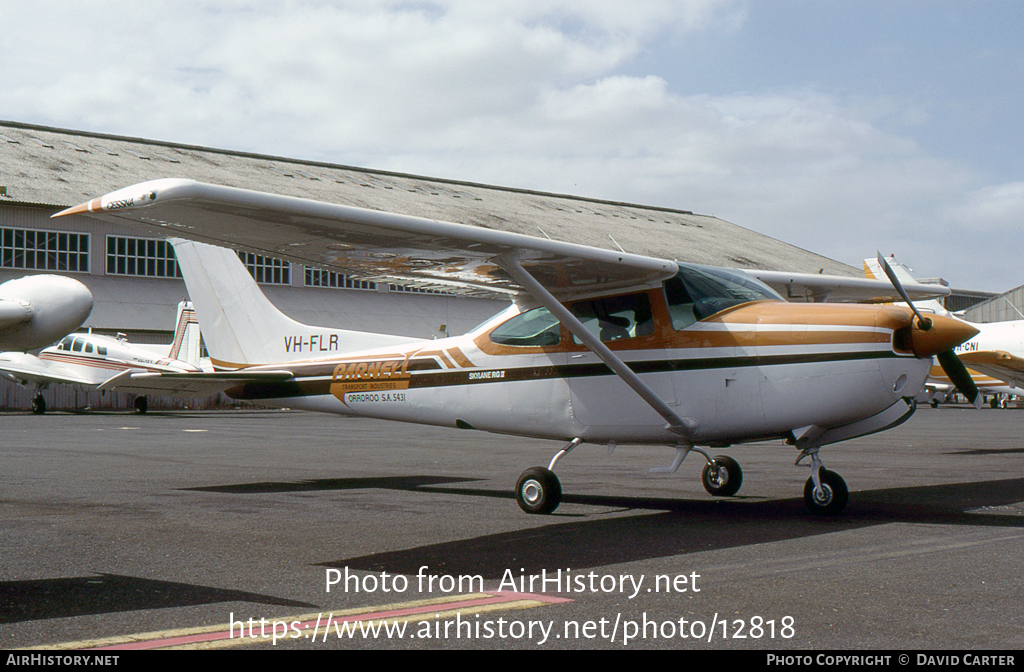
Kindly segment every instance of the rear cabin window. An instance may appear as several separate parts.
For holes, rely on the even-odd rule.
[[[623,296],[607,297],[576,302],[571,305],[570,310],[590,332],[604,342],[608,342],[651,335],[654,331],[654,323],[649,296],[645,292]],[[574,343],[580,344],[579,339],[573,336]]]
[[[529,310],[513,317],[493,330],[490,335],[490,340],[497,344],[516,347],[539,346],[551,346],[558,345],[560,341],[560,326],[558,320],[545,308],[541,307]]]

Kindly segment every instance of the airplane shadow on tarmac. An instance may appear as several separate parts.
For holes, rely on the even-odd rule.
[[[712,500],[663,499],[619,496],[565,495],[564,503],[594,505],[636,511],[635,515],[579,519],[563,516],[538,517],[539,527],[319,563],[318,566],[413,575],[425,564],[431,574],[482,576],[485,580],[499,580],[507,568],[533,573],[567,567],[575,570],[768,542],[811,537],[895,522],[1023,528],[1024,515],[999,512],[997,508],[1024,501],[1024,479],[1003,480],[856,492],[843,516],[819,519],[807,513],[801,499],[754,501],[739,498]],[[56,618],[239,601],[306,608],[314,605],[259,594],[135,577],[103,574],[86,577],[0,582],[0,624]],[[347,490],[372,488],[513,500],[512,492],[450,486],[484,479],[406,476],[253,483],[190,489],[243,495],[278,492]]]
[[[815,517],[807,512],[801,499],[750,501],[741,499],[695,500],[566,494],[562,503],[594,505],[638,511],[636,515],[566,521],[566,516],[553,515],[545,519],[551,524],[515,531],[326,562],[320,566],[414,575],[426,564],[432,574],[479,575],[489,580],[500,580],[506,568],[522,569],[529,573],[568,567],[572,570],[827,534],[889,523],[1024,527],[1024,515],[992,508],[1024,501],[1024,479],[1004,480],[855,492],[844,514],[835,518]],[[248,493],[375,488],[478,497],[513,499],[513,492],[445,486],[477,480],[431,476],[402,476],[394,477],[314,480],[289,483],[256,483],[195,489],[237,494]]]
[[[107,613],[180,607],[239,601],[294,607],[313,607],[305,603],[241,591],[215,588],[182,583],[108,574],[97,574],[85,577],[0,582],[0,624]]]

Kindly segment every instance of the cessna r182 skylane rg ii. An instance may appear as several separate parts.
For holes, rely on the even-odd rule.
[[[90,333],[69,333],[58,344],[43,349],[38,356],[22,352],[0,352],[0,374],[22,385],[33,385],[36,391],[31,405],[33,413],[42,414],[46,412],[46,403],[42,393],[50,384],[74,384],[92,387],[98,386],[119,374],[126,372],[199,372],[200,333],[195,313],[190,303],[182,301],[177,308],[177,325],[173,342],[170,346],[129,343],[122,333],[115,337]],[[134,399],[134,410],[139,413],[146,413],[149,399],[141,394]]]
[[[848,496],[844,479],[825,469],[818,453],[821,446],[889,428],[909,418],[935,354],[948,352],[977,331],[954,319],[936,316],[922,328],[909,309],[891,306],[789,303],[764,284],[740,272],[703,267],[463,225],[174,179],[162,179],[128,187],[54,215],[89,215],[112,222],[146,224],[169,235],[222,244],[367,277],[399,277],[512,294],[514,305],[463,336],[427,341],[301,325],[281,315],[263,297],[233,253],[195,244],[178,244],[177,252],[216,372],[189,374],[122,374],[110,388],[193,395],[223,390],[234,397],[299,408],[566,441],[547,467],[528,468],[517,481],[515,496],[522,510],[548,514],[560,503],[561,486],[553,471],[559,459],[581,444],[662,444],[676,449],[674,462],[662,471],[675,471],[691,450],[704,456],[703,484],[712,495],[734,495],[743,478],[738,463],[726,456],[713,456],[703,448],[779,438],[788,440],[812,468],[803,494],[811,511],[833,515],[845,506]],[[890,284],[853,277],[849,282],[877,301],[899,301]],[[941,296],[943,288],[914,286],[910,289]],[[821,278],[836,289],[844,280]]]

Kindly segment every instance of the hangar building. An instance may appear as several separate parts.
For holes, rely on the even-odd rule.
[[[34,273],[57,273],[79,278],[92,290],[96,304],[84,327],[111,334],[121,332],[139,343],[170,343],[176,306],[187,295],[170,247],[149,230],[139,231],[82,217],[49,218],[52,213],[125,186],[155,178],[176,177],[437,219],[676,260],[724,266],[859,276],[861,270],[722,220],[682,210],[555,194],[143,139],[0,121],[0,282]],[[267,257],[247,255],[243,258],[269,298],[291,317],[305,323],[431,338],[466,331],[501,308],[498,302],[445,294],[424,286],[352,278]],[[50,408],[108,405],[109,401],[76,390],[73,396],[50,399]],[[28,408],[30,392],[3,381],[0,407]]]

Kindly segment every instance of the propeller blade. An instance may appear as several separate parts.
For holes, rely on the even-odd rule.
[[[960,393],[964,395],[972,405],[978,407],[979,391],[967,369],[952,349],[938,354],[937,359],[943,370]]]
[[[922,331],[926,331],[931,328],[932,322],[930,319],[923,317],[916,307],[910,299],[898,278],[880,251],[877,251],[877,259],[884,272],[899,294],[918,318],[918,326]]]

